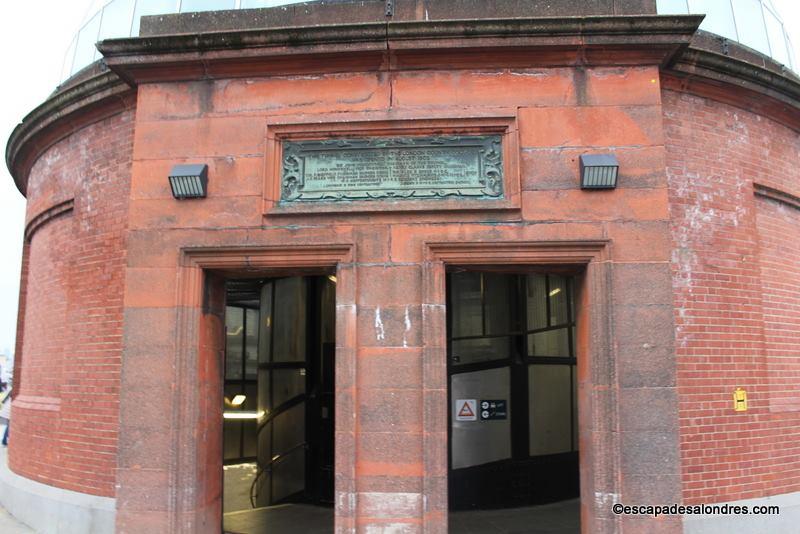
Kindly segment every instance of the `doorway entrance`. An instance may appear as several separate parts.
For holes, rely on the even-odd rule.
[[[298,517],[304,518],[311,532],[333,532],[334,454],[335,276],[329,275],[227,280],[226,287],[223,440],[224,488],[223,494],[224,530],[230,532],[295,532]]]
[[[578,440],[576,378],[574,280],[572,276],[551,272],[513,274],[487,270],[456,270],[447,274],[447,349],[449,420],[449,510],[456,511],[524,507],[578,499],[579,493]],[[578,506],[565,506],[565,513],[575,515]],[[576,516],[566,520],[578,526]],[[451,512],[451,527],[457,520]],[[521,521],[531,520],[523,513]]]

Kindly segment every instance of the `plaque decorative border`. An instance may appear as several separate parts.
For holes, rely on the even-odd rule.
[[[374,111],[307,115],[278,115],[267,118],[263,200],[264,217],[415,212],[444,213],[459,211],[516,211],[521,210],[520,155],[516,108],[498,108],[478,113],[473,110],[447,110],[447,116],[425,115],[419,110]],[[421,156],[422,163],[405,161],[400,163],[398,175],[412,174],[420,188],[406,187],[391,191],[399,183],[386,180],[385,171],[375,184],[368,184],[353,195],[344,194],[352,183],[335,187],[324,196],[313,191],[315,187],[327,185],[349,161],[339,161],[342,165],[334,169],[331,159],[310,160],[316,183],[300,172],[303,159],[289,160],[289,167],[283,165],[287,158],[324,147],[339,152],[349,145],[354,150],[433,150]],[[475,149],[474,159],[467,167],[474,169],[464,184],[464,168],[439,172],[448,161],[447,154]],[[354,158],[360,167],[383,168],[373,154]],[[430,176],[444,176],[440,186],[429,183]],[[467,147],[448,147],[447,143],[457,139]],[[496,151],[496,155],[487,150],[486,157],[479,157],[478,151],[491,148]],[[452,186],[462,186],[459,193],[446,191]],[[306,197],[298,201],[291,198],[301,192]],[[436,141],[426,148],[425,142]],[[352,173],[346,179],[353,181]],[[409,143],[422,143],[416,147]],[[440,153],[436,147],[444,147]]]
[[[280,202],[287,202],[395,199],[480,198],[503,199],[503,158],[502,135],[440,135],[423,137],[417,136],[357,138],[339,138],[320,140],[286,141],[283,145]]]

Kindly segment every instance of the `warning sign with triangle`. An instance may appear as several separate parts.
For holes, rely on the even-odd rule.
[[[476,399],[457,399],[455,403],[455,417],[456,421],[477,421],[477,403]]]

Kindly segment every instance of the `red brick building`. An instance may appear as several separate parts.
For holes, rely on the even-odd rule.
[[[83,515],[97,532],[219,532],[223,516],[223,462],[248,456],[257,465],[253,504],[331,502],[330,528],[337,532],[447,532],[449,509],[515,507],[579,497],[581,532],[699,532],[748,524],[743,516],[615,515],[613,504],[780,504],[781,515],[757,520],[788,533],[800,514],[800,79],[772,59],[698,29],[702,17],[692,15],[656,15],[653,1],[610,2],[400,0],[308,4],[295,8],[166,16],[142,19],[141,37],[101,41],[103,59],[73,76],[22,122],[10,138],[5,156],[19,189],[28,199],[9,456],[14,483],[35,482],[26,490],[42,507],[29,509],[68,532],[69,512]],[[399,148],[374,147],[387,139],[404,146],[495,139],[496,188],[478,193],[395,190],[370,180],[367,193],[351,193],[355,183],[321,198],[305,197],[292,184],[288,151],[316,146],[315,175],[307,155],[303,188],[314,176],[344,176],[327,168],[318,140],[339,148],[332,158],[369,153],[369,167]],[[581,187],[580,156],[609,153],[619,160],[615,189],[595,190]],[[176,165],[207,165],[206,198],[176,200],[168,178]],[[459,148],[425,148],[393,171],[435,173]],[[747,411],[735,411],[734,390],[745,391]],[[343,156],[353,142],[374,143]],[[491,415],[481,403],[499,401]]]

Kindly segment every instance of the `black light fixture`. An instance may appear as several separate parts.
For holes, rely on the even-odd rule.
[[[207,194],[208,172],[208,168],[206,164],[181,164],[173,166],[170,172],[169,181],[173,196],[177,199],[204,198]]]
[[[581,189],[612,189],[616,187],[619,164],[616,158],[613,154],[597,154],[593,155],[585,154],[580,156]]]

